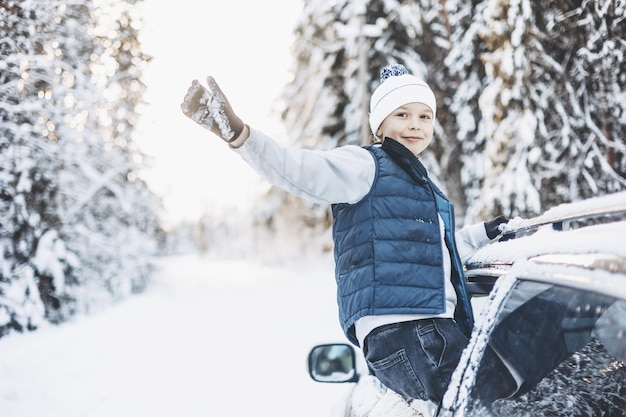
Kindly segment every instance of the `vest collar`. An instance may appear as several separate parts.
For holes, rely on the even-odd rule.
[[[418,183],[422,183],[423,184],[428,182],[428,173],[426,169],[416,156],[406,147],[394,139],[386,137],[383,142],[381,147],[394,161]]]

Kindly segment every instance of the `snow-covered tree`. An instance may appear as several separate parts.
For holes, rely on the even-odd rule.
[[[530,30],[531,16],[530,2],[526,0],[511,2],[505,0],[485,2],[474,9],[462,8],[472,11],[470,20],[467,12],[457,20],[462,24],[456,28],[455,43],[446,62],[451,76],[457,85],[450,103],[450,110],[456,117],[457,140],[462,150],[462,178],[468,200],[467,218],[471,220],[488,218],[497,214],[503,214],[538,212],[541,206],[538,191],[527,167],[527,160],[536,156],[535,127],[537,123],[530,92],[534,76],[532,57],[536,55],[540,45]],[[468,30],[463,30],[464,22],[471,22]]]
[[[46,70],[35,63],[41,54],[40,32],[49,24],[36,10],[36,5],[30,2],[1,2],[0,7],[0,23],[3,37],[0,43],[0,121],[0,150],[2,157],[0,165],[0,228],[0,247],[2,251],[0,290],[0,336],[10,328],[23,329],[34,328],[43,321],[45,311],[35,276],[35,268],[32,262],[42,231],[54,225],[59,226],[59,219],[51,205],[56,199],[55,163],[57,147],[42,134],[44,127],[40,116],[41,104],[46,98],[45,85],[38,80],[38,76]]]
[[[624,148],[626,67],[623,62],[626,35],[624,21],[626,2],[613,0],[565,2],[489,0],[472,7],[468,2],[449,2],[456,23],[454,39],[446,64],[457,87],[449,106],[456,118],[457,140],[462,148],[462,179],[468,207],[466,218],[468,222],[487,218],[494,214],[533,216],[556,204],[620,190],[626,188]]]
[[[551,34],[542,43],[552,60],[544,63],[554,80],[558,80],[560,103],[555,103],[555,107],[545,107],[556,111],[547,112],[539,133],[544,141],[542,158],[549,162],[540,165],[539,174],[542,181],[542,203],[552,205],[566,198],[577,199],[626,189],[626,60],[626,0],[577,1],[569,7],[557,2],[554,13],[546,14],[537,13],[536,18],[540,32]],[[562,170],[553,169],[560,162],[564,162]],[[544,91],[540,97],[538,88],[535,93],[541,98],[549,93]],[[532,7],[546,7],[543,1]],[[557,146],[549,146],[556,141]]]
[[[95,308],[97,302],[119,298],[141,288],[148,274],[155,246],[158,202],[137,175],[144,162],[132,138],[137,116],[135,109],[143,92],[141,70],[147,59],[141,52],[136,37],[138,29],[132,17],[133,1],[48,0],[44,1],[0,1],[0,24],[6,36],[0,41],[0,118],[0,150],[2,157],[0,164],[0,245],[2,252],[0,275],[0,335],[11,329],[34,328],[44,319],[55,322],[62,320],[75,312]]]
[[[438,85],[443,86],[438,96],[443,108],[438,113],[437,118],[442,127],[444,142],[439,133],[433,144],[444,173],[442,176],[453,193],[451,197],[457,206],[457,216],[466,213],[468,202],[480,200],[480,182],[484,175],[483,153],[485,141],[482,133],[481,114],[478,105],[478,100],[483,89],[484,67],[480,59],[484,46],[477,34],[480,27],[484,26],[482,15],[487,2],[478,3],[468,0],[445,0],[445,11],[450,29],[449,50],[443,61],[444,66],[440,74],[446,79]]]
[[[63,200],[64,232],[69,239],[72,251],[82,255],[79,277],[99,277],[87,280],[79,289],[90,296],[101,291],[85,291],[85,287],[100,287],[115,298],[124,296],[143,287],[148,272],[146,259],[155,249],[152,238],[157,228],[155,217],[155,202],[143,181],[138,177],[137,172],[143,165],[143,157],[133,139],[133,133],[138,117],[135,107],[140,103],[144,88],[140,76],[147,59],[142,53],[136,37],[138,28],[132,12],[133,3],[113,0],[95,1],[91,14],[84,14],[79,7],[67,9],[68,22],[90,16],[89,48],[66,47],[73,60],[87,62],[85,90],[81,92],[83,99],[75,103],[77,114],[88,114],[80,128],[67,134],[77,134],[77,144],[71,143],[69,152],[76,152],[74,156],[66,160]]]

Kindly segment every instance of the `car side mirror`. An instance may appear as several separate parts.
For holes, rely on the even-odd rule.
[[[347,344],[337,343],[339,344],[324,344],[313,347],[308,356],[308,362],[309,374],[312,379],[318,382],[329,383],[334,383],[357,382],[359,379],[356,369],[356,356],[353,347]]]

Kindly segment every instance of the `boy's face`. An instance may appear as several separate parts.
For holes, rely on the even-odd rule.
[[[417,156],[427,148],[432,139],[434,128],[433,114],[430,108],[425,104],[416,102],[407,104],[400,107],[395,110],[388,116],[383,121],[377,132],[377,136],[382,139],[389,137],[399,142],[409,149],[413,154]]]

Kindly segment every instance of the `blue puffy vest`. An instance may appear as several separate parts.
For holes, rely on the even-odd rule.
[[[445,312],[444,270],[438,214],[443,218],[446,232],[445,240],[450,252],[452,264],[452,282],[457,293],[457,306],[454,317],[469,337],[473,323],[471,306],[454,237],[454,217],[453,206],[427,176],[427,171],[415,156],[405,147],[392,139],[386,138],[382,146],[365,147],[374,155],[377,166],[376,176],[370,192],[356,204],[333,204],[332,209],[336,283],[340,321],[345,334],[352,343],[358,345],[353,326],[359,318],[370,315],[405,314],[421,314],[436,315]]]

